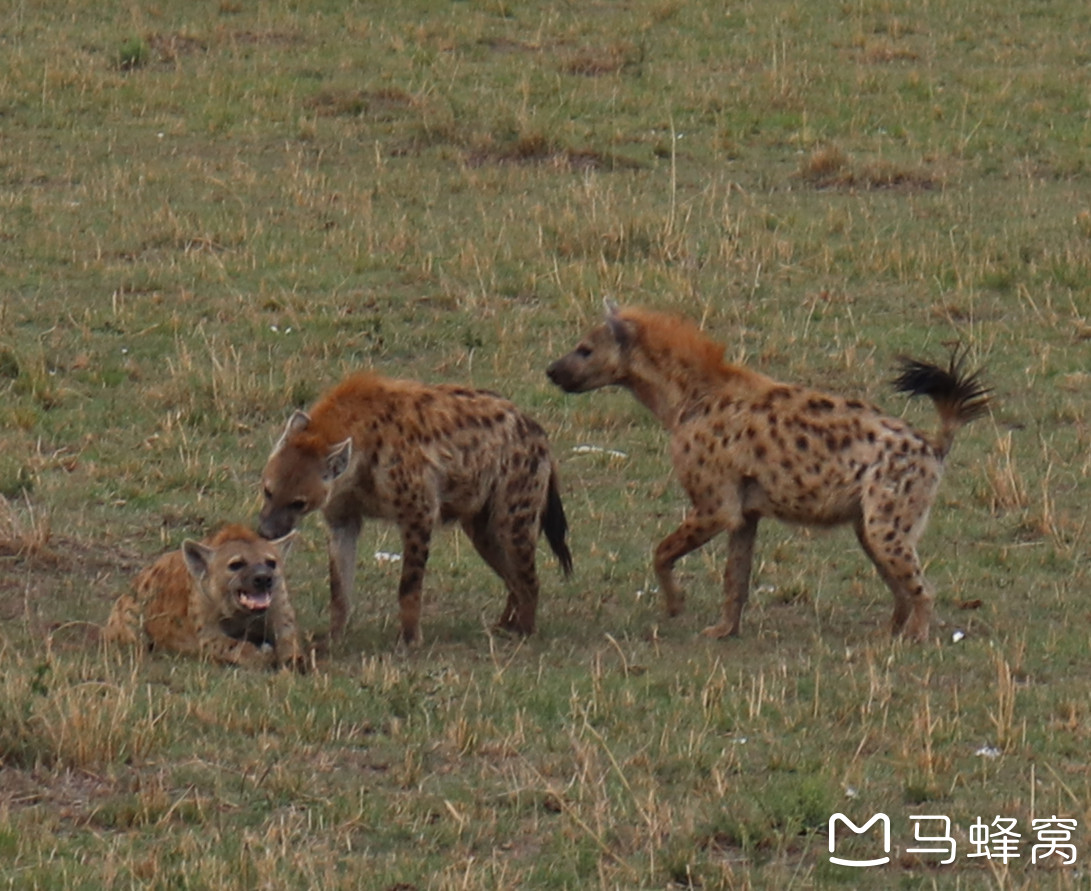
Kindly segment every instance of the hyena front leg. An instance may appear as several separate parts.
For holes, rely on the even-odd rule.
[[[271,668],[275,662],[275,655],[270,651],[265,650],[248,641],[234,639],[224,634],[216,628],[211,627],[202,630],[199,634],[197,653],[201,656],[215,663],[255,668]]]
[[[330,524],[329,536],[330,598],[330,631],[331,641],[338,639],[343,635],[350,615],[355,573],[357,544],[361,528],[359,521]]]
[[[277,665],[303,672],[307,670],[307,662],[300,642],[295,611],[291,604],[283,599],[274,605],[271,619],[274,639],[274,648]]]
[[[677,560],[703,545],[725,528],[725,522],[716,514],[703,514],[693,511],[686,516],[681,526],[660,542],[655,551],[654,564],[655,570],[664,598],[668,615],[673,616],[679,615],[684,609],[684,595],[673,576],[673,566]]]
[[[755,516],[744,518],[743,525],[729,534],[728,554],[724,577],[724,598],[722,619],[720,623],[708,627],[702,632],[705,636],[717,638],[739,635],[742,611],[748,599],[752,566],[752,560],[759,518]]]

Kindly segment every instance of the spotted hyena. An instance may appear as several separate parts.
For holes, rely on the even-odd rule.
[[[258,531],[271,538],[287,534],[309,512],[321,509],[329,529],[331,609],[331,637],[340,637],[346,624],[353,585],[357,542],[364,517],[396,522],[402,537],[401,577],[398,592],[402,640],[410,644],[419,638],[422,582],[433,530],[439,522],[458,520],[480,555],[505,583],[509,598],[497,626],[526,635],[534,630],[539,588],[535,562],[538,535],[543,530],[566,575],[571,571],[571,556],[566,543],[567,524],[559,492],[557,471],[543,429],[508,401],[490,392],[450,385],[435,386],[363,373],[347,378],[324,396],[309,413],[293,413],[261,476],[264,500]]]
[[[282,566],[286,540],[268,541],[241,525],[228,525],[203,542],[188,540],[179,549],[166,554],[136,577],[133,594],[123,594],[114,605],[103,636],[110,641],[145,645],[152,650],[166,650],[201,656],[220,663],[265,667],[284,666],[304,668],[294,613],[283,578]]]
[[[668,428],[674,470],[692,502],[682,525],[656,546],[654,565],[670,616],[682,612],[684,597],[671,572],[675,562],[726,529],[730,533],[722,620],[703,632],[713,638],[737,634],[748,593],[757,524],[763,516],[820,527],[851,523],[862,546],[895,598],[892,631],[920,640],[927,637],[932,599],[916,549],[940,480],[944,460],[958,428],[986,410],[988,393],[976,374],[964,374],[954,356],[948,369],[905,359],[895,385],[899,392],[932,397],[941,421],[939,432],[929,436],[861,401],[778,382],[745,367],[724,363],[723,349],[682,318],[608,305],[606,321],[591,331],[572,352],[548,366],[547,375],[566,392],[580,393],[615,384],[628,389]]]

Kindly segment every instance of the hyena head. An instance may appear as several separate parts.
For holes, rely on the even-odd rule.
[[[186,539],[182,546],[182,553],[188,571],[208,597],[217,604],[225,617],[263,613],[271,607],[274,597],[284,590],[282,564],[293,532],[275,540],[267,540],[242,526],[230,526],[223,530],[208,544]]]
[[[289,421],[284,433],[269,458],[262,475],[263,504],[259,519],[259,535],[273,540],[289,533],[306,514],[323,507],[328,499],[334,483],[348,469],[352,454],[352,438],[329,447],[306,436],[311,420],[305,412],[296,411]]]
[[[586,392],[610,385],[624,385],[628,376],[629,356],[635,333],[631,324],[622,317],[616,304],[606,301],[606,321],[589,332],[571,352],[550,364],[546,373],[553,382],[567,392],[574,393]]]

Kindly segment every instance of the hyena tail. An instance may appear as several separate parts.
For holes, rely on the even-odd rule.
[[[989,410],[991,390],[981,381],[981,370],[966,374],[962,368],[966,352],[956,349],[952,355],[947,368],[904,357],[899,362],[900,372],[892,383],[896,390],[913,396],[924,395],[932,399],[940,415],[941,427],[938,435],[932,442],[941,459],[947,454],[953,442],[956,430]]]
[[[551,467],[546,503],[541,516],[542,528],[552,550],[559,560],[564,576],[570,576],[573,567],[572,557],[566,541],[568,525],[560,495],[558,474],[555,467]]]

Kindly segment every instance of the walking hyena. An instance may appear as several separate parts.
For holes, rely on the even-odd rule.
[[[543,429],[506,400],[489,392],[448,385],[433,386],[363,373],[345,379],[321,399],[309,413],[295,411],[269,459],[262,476],[264,502],[258,531],[269,537],[285,535],[309,512],[321,509],[329,528],[331,637],[339,637],[346,625],[353,585],[357,542],[365,516],[396,522],[402,537],[402,568],[398,593],[402,639],[409,643],[418,640],[422,583],[433,528],[441,521],[458,520],[480,555],[505,583],[509,598],[497,626],[529,635],[534,628],[539,589],[535,563],[537,538],[543,530],[566,575],[571,571],[571,556],[565,540],[567,524],[559,492],[557,473]]]
[[[920,640],[927,637],[932,599],[916,550],[940,479],[944,460],[958,428],[986,410],[989,394],[976,375],[963,374],[954,356],[948,369],[906,359],[894,386],[901,392],[932,397],[942,422],[938,435],[926,436],[864,402],[778,382],[746,368],[723,362],[723,349],[685,320],[652,312],[608,306],[606,322],[589,333],[571,353],[551,364],[546,373],[566,392],[584,392],[614,384],[628,389],[670,430],[673,466],[693,505],[679,528],[658,544],[653,562],[670,616],[682,612],[684,597],[671,572],[675,562],[725,529],[730,533],[722,620],[703,632],[713,638],[737,634],[748,592],[753,550],[759,519],[770,516],[789,522],[826,526],[852,522],[859,541],[895,598],[892,631]]]
[[[104,633],[105,640],[133,644],[145,643],[149,649],[166,650],[202,656],[221,663],[264,667],[280,665],[305,668],[297,631],[295,614],[288,597],[281,568],[286,545],[284,539],[269,542],[241,525],[228,525],[203,542],[186,540],[180,549],[165,554],[135,579],[135,593],[120,595],[113,608]]]

